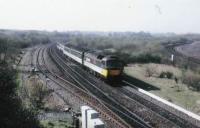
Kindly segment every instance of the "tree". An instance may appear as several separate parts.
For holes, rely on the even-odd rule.
[[[32,103],[35,108],[42,108],[44,105],[43,100],[50,92],[46,87],[46,85],[45,87],[42,81],[41,81],[37,78],[33,77],[29,82],[30,89],[29,94],[30,98]]]
[[[146,68],[146,73],[147,77],[149,77],[153,76],[153,75],[156,71],[155,72],[156,67],[150,64],[151,65],[147,65]]]
[[[4,61],[5,63],[7,50],[8,48],[8,44],[6,40],[7,39],[0,39],[0,61]]]
[[[200,75],[196,73],[192,73],[191,71],[186,71],[184,74],[183,79],[183,83],[187,84],[189,88],[197,91],[200,91]]]

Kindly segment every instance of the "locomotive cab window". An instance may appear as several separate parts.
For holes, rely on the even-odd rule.
[[[106,67],[109,68],[121,68],[122,67],[122,63],[118,60],[108,60],[106,63]]]

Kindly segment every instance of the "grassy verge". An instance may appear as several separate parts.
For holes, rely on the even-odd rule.
[[[156,90],[149,90],[149,92],[153,93],[167,100],[185,108],[198,114],[200,114],[200,92],[190,90],[187,85],[182,82],[183,74],[182,70],[178,68],[171,66],[159,64],[135,64],[124,68],[124,70],[127,75],[132,76],[139,79],[144,81],[160,89]],[[174,77],[175,77],[178,79],[177,84],[174,78],[169,79],[167,78],[159,78],[159,74],[162,72],[166,72],[164,71],[169,71],[173,73]],[[151,76],[147,75],[147,69],[153,69]]]
[[[44,121],[40,121],[43,127],[46,128],[73,128],[73,126],[72,126],[66,121],[60,120],[56,121],[42,120]]]

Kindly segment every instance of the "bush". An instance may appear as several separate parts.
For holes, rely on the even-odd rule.
[[[161,75],[160,73],[159,78],[166,78],[166,76],[165,72],[161,72]]]
[[[173,73],[171,72],[166,72],[166,75],[168,79],[172,79],[173,75]]]
[[[147,65],[146,69],[146,73],[147,77],[149,77],[153,76],[156,71],[155,72],[156,67],[150,64],[151,65]]]
[[[161,63],[161,57],[159,56],[146,53],[147,54],[141,54],[135,57],[134,57],[136,62],[145,63]]]
[[[161,72],[161,75],[160,73],[159,78],[165,78],[172,79],[174,75],[172,74],[174,73],[168,71],[166,72]]]
[[[39,78],[32,77],[29,81],[29,86],[30,86],[29,90],[29,94],[32,104],[34,107],[39,109],[44,107],[44,104],[43,99],[51,92],[45,87],[47,86],[44,86],[43,82],[38,79]]]
[[[200,75],[190,72],[192,71],[188,71],[184,73],[183,79],[183,83],[187,84],[189,88],[193,90],[200,91]]]
[[[120,57],[118,58],[122,58],[122,60],[126,63],[161,63],[161,57],[157,55],[147,54],[149,53],[144,54],[140,54],[136,56],[132,56],[126,53],[120,52],[119,51],[114,54]]]

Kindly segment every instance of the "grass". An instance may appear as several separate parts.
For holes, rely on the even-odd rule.
[[[40,121],[41,125],[45,127],[43,128],[73,128],[72,124],[71,126],[67,121],[63,121],[61,120],[55,121],[44,120]]]
[[[22,84],[21,75],[18,71],[17,73],[16,76],[17,74],[16,78],[17,90],[16,90],[19,95],[19,91],[21,87],[22,89]]]
[[[200,92],[193,91],[189,89],[188,89],[187,85],[183,84],[182,81],[182,70],[178,68],[172,66],[159,64],[135,64],[124,68],[124,70],[126,74],[134,77],[144,81],[156,87],[160,88],[160,90],[150,90],[149,92],[153,93],[163,98],[176,104],[196,113],[200,115]],[[160,78],[157,76],[163,71],[168,71],[172,72],[179,80],[177,84],[174,79]],[[146,74],[146,69],[147,67],[154,68],[154,75],[153,73],[152,77],[147,77]]]

